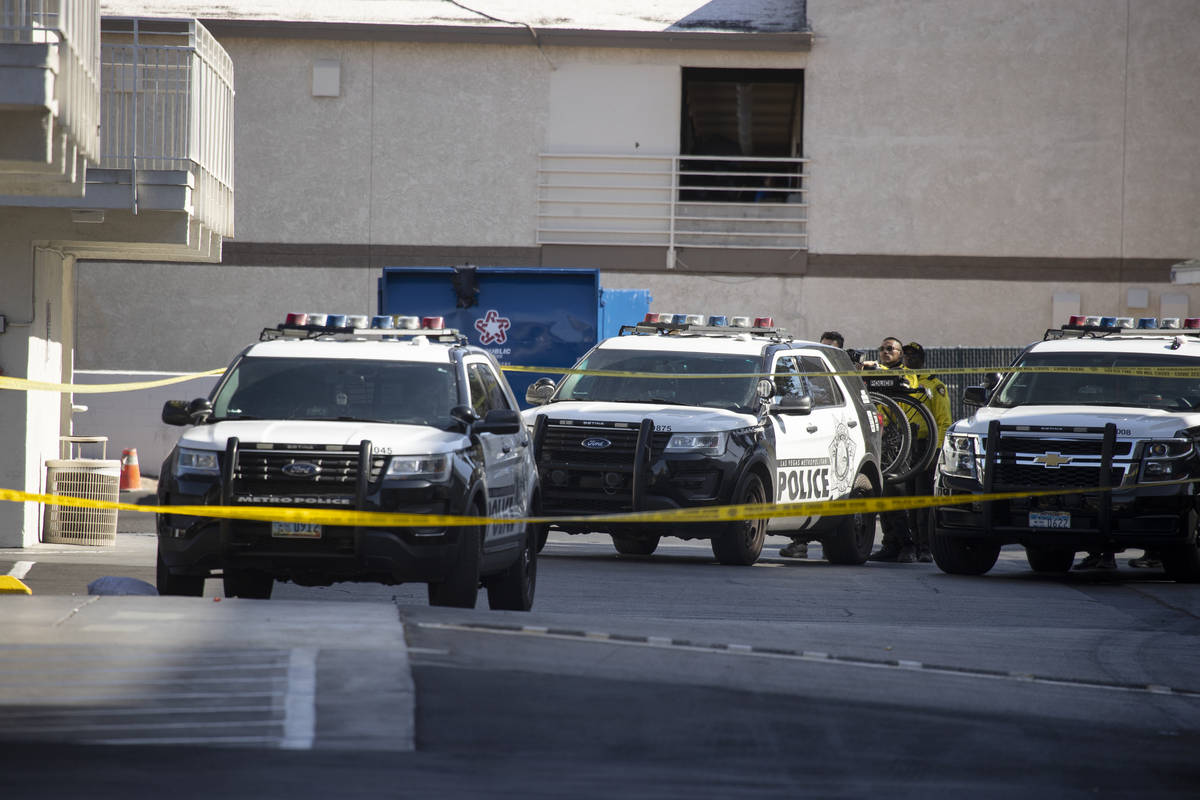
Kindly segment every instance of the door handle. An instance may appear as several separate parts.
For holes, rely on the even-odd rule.
[[[818,432],[818,426],[814,425],[809,425],[806,429],[809,434]]]
[[[851,420],[847,421],[847,427],[852,428],[857,427],[858,422],[856,421],[858,420]]]

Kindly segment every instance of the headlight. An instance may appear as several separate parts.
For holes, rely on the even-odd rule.
[[[672,435],[665,448],[665,452],[672,453],[695,453],[707,455],[721,455],[725,452],[728,438],[726,432],[718,432],[714,433],[676,433]]]
[[[978,443],[979,436],[967,435],[948,433],[942,449],[941,460],[941,469],[944,474],[954,476],[978,479],[977,463]]]
[[[215,476],[219,474],[218,452],[179,447],[176,468],[176,474],[181,476],[186,475],[200,475]]]
[[[448,453],[437,455],[422,455],[418,456],[394,455],[390,459],[386,474],[387,477],[395,477],[407,479],[421,479],[436,482],[444,481],[449,477],[451,459]]]
[[[1144,443],[1142,450],[1142,462],[1139,480],[1151,482],[1169,480],[1177,477],[1186,471],[1186,459],[1192,453],[1190,441],[1183,439],[1152,441]]]

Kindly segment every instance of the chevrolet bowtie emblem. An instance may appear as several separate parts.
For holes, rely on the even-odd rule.
[[[1071,462],[1072,458],[1069,456],[1063,456],[1059,453],[1052,452],[1037,457],[1033,459],[1034,463],[1040,464],[1050,468],[1057,468],[1062,466]]]

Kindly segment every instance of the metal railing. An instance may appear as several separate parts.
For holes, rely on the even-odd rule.
[[[541,154],[539,167],[537,240],[539,244],[654,246],[706,248],[731,248],[807,250],[806,159],[684,155]]]
[[[234,97],[232,59],[201,24],[195,21],[104,19],[102,31],[102,168],[131,172],[131,207],[137,212],[139,183],[146,171],[184,171],[193,177],[193,215],[210,229],[224,236],[232,235],[234,222]]]
[[[97,161],[100,151],[99,123],[100,113],[100,21],[99,0],[0,0],[0,45],[52,45],[58,50],[58,71],[55,81],[56,112],[69,136],[81,153],[90,161]]]

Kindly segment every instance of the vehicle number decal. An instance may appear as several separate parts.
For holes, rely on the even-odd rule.
[[[830,498],[830,467],[824,466],[811,468],[787,468],[778,470],[778,484],[776,494],[779,500],[789,502]]]
[[[656,424],[653,429],[657,432],[668,432],[672,431],[672,426],[668,425],[662,425]]]
[[[513,517],[516,510],[516,492],[489,498],[487,505],[487,515],[492,518]],[[487,525],[486,538],[493,538],[515,533],[519,527],[514,523],[499,523]]]
[[[372,449],[371,451],[373,455],[392,455],[392,448],[384,446],[372,445]]]

